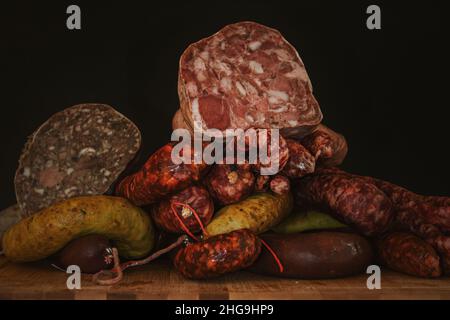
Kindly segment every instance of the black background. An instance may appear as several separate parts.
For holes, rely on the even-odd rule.
[[[279,29],[298,50],[307,68],[324,115],[324,123],[347,136],[350,150],[343,167],[352,172],[384,178],[424,194],[450,195],[449,142],[449,52],[446,47],[449,37],[446,24],[448,13],[440,2],[413,2],[307,1],[197,1],[153,2],[82,3],[78,1],[8,5],[2,5],[1,69],[0,184],[0,207],[14,203],[13,177],[19,155],[27,137],[52,114],[66,107],[83,102],[98,102],[110,104],[133,120],[141,128],[144,139],[144,156],[148,155],[169,140],[171,117],[178,107],[177,84],[178,59],[187,45],[217,31],[226,24],[243,20],[252,20]],[[82,12],[82,30],[72,32],[66,28],[66,9],[69,4],[79,4]],[[382,12],[382,29],[373,31],[366,29],[366,9],[369,4],[379,4]]]

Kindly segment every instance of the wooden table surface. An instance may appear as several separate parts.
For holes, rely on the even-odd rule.
[[[82,275],[80,290],[69,290],[66,286],[67,274],[51,267],[45,262],[25,264],[14,264],[7,262],[4,258],[0,258],[0,299],[450,299],[450,278],[432,279],[421,279],[400,274],[387,270],[382,270],[381,281],[381,290],[369,290],[366,286],[367,275],[361,275],[343,279],[325,280],[303,280],[283,279],[261,276],[244,271],[207,281],[193,281],[184,279],[172,268],[168,260],[158,260],[149,265],[127,270],[122,282],[113,286],[99,286],[92,283],[88,275]]]

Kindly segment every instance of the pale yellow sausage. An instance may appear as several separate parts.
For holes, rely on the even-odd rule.
[[[154,246],[155,238],[153,225],[147,214],[141,209],[133,205],[127,200],[122,198],[109,196],[84,196],[66,200],[55,204],[34,214],[22,220],[8,229],[3,236],[3,250],[6,257],[12,261],[25,262],[43,259],[57,252],[73,239],[90,234],[97,234],[105,236],[113,242],[122,257],[135,259],[147,255]]]
[[[271,228],[276,225],[292,211],[293,202],[291,193],[283,195],[278,195],[270,193],[258,193],[240,202],[222,208],[215,216],[206,228],[207,236],[213,236],[219,234],[227,233],[236,230],[246,228],[258,234],[267,231]]]

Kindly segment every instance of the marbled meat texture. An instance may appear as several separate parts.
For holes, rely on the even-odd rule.
[[[285,40],[279,31],[253,22],[240,22],[225,27],[215,34],[189,46],[181,56],[179,71],[179,93],[181,109],[185,120],[190,127],[203,130],[211,128],[222,130],[229,128],[274,128],[283,129],[282,134],[286,136],[294,135],[299,136],[304,135],[320,123],[322,116],[320,108],[312,93],[312,86],[304,65],[295,48]]]

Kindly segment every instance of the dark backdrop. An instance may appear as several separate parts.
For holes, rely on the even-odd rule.
[[[117,3],[81,2],[45,4],[19,4],[14,7],[2,5],[3,21],[0,56],[3,66],[1,72],[1,115],[0,136],[1,154],[0,207],[14,203],[13,177],[19,155],[27,136],[53,113],[71,105],[86,102],[100,102],[110,104],[136,122],[143,132],[145,157],[170,139],[170,119],[178,107],[177,84],[178,58],[188,44],[213,33],[226,24],[243,20],[253,20],[279,29],[298,50],[307,68],[324,115],[324,122],[347,137],[350,149],[344,168],[350,171],[388,179],[420,193],[450,195],[449,142],[449,52],[446,47],[450,34],[445,31],[448,12],[440,4],[424,1],[419,4],[395,1],[386,2],[372,1],[382,8],[382,30],[370,31],[365,27],[367,3],[352,1],[266,1],[213,1],[203,2],[190,0],[180,3],[147,1],[145,5],[128,1]],[[80,5],[82,12],[82,31],[66,30],[66,7],[72,3]]]

